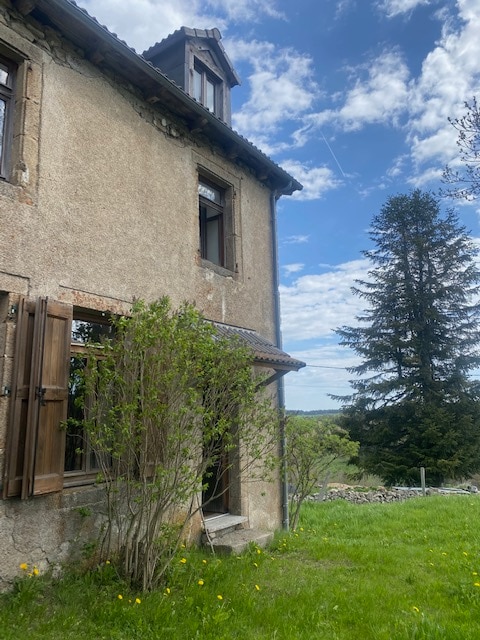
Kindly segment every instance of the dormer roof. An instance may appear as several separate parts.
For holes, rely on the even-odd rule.
[[[200,44],[202,40],[214,52],[228,80],[230,88],[240,84],[240,79],[233,66],[221,42],[222,37],[218,28],[208,29],[200,29],[183,26],[162,40],[143,52],[142,56],[147,60],[152,61],[172,47],[182,41],[195,40]]]

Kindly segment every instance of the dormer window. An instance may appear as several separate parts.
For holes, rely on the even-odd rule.
[[[194,71],[193,96],[196,100],[212,112],[218,115],[216,106],[218,102],[216,94],[219,83],[204,67],[198,64],[195,64]]]
[[[218,29],[194,29],[183,27],[172,34],[143,53],[143,57],[164,73],[200,104],[226,123],[231,126],[231,115],[230,92],[232,87],[238,85],[240,81],[221,43],[221,35]]]

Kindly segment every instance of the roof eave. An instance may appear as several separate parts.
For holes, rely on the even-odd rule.
[[[302,185],[251,143],[237,133],[228,125],[192,98],[182,89],[138,54],[123,41],[70,0],[34,0],[34,8],[39,10],[60,30],[79,47],[86,49],[92,60],[98,51],[101,58],[102,44],[104,54],[113,52],[119,56],[124,64],[116,64],[115,56],[109,56],[108,64],[132,84],[136,84],[143,91],[148,81],[170,95],[173,101],[181,105],[185,111],[191,113],[190,126],[196,131],[203,130],[207,136],[217,139],[224,147],[232,159],[238,158],[254,169],[259,180],[265,183],[279,195],[290,195],[303,189]],[[129,67],[136,70],[135,77],[128,73]],[[85,37],[86,31],[91,38]],[[87,50],[96,48],[96,52]]]

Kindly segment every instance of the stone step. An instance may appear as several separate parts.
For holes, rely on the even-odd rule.
[[[204,521],[203,528],[205,532],[205,538],[212,540],[221,537],[233,531],[243,525],[247,521],[247,517],[243,516],[224,514],[216,517],[208,518]]]
[[[253,543],[262,548],[266,547],[273,539],[273,533],[254,529],[239,529],[219,537],[212,539],[210,545],[215,552],[227,554],[238,555],[245,551],[249,545]]]

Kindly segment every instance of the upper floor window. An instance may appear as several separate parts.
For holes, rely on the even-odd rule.
[[[13,63],[4,58],[0,57],[0,178],[6,178],[8,171],[8,162],[9,150],[13,127],[13,99],[14,77],[15,67]]]
[[[232,185],[222,181],[218,182],[199,174],[198,186],[199,208],[199,233],[200,255],[203,260],[208,261],[210,268],[213,264],[221,268],[220,273],[227,275],[223,270],[233,273],[237,272],[236,249],[236,235],[235,231],[236,225],[234,213],[235,190]]]
[[[213,113],[218,115],[218,106],[219,100],[217,95],[219,83],[203,66],[196,64],[194,68],[193,89],[193,95],[196,100],[207,108]]]
[[[220,266],[225,266],[224,220],[224,209],[225,205],[224,190],[202,180],[200,180],[198,185],[199,197],[200,237],[200,245],[201,257],[211,262]]]

